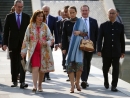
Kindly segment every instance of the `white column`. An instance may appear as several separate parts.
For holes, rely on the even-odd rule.
[[[103,0],[104,6],[106,13],[108,13],[108,10],[111,8],[116,9],[114,4],[113,0]]]
[[[33,13],[37,10],[41,10],[41,0],[32,0],[32,9]]]

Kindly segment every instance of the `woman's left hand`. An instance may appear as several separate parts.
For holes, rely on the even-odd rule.
[[[74,35],[78,36],[80,33],[80,31],[74,31]]]

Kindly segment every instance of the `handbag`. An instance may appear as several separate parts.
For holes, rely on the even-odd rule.
[[[92,52],[95,50],[94,47],[93,42],[89,39],[85,40],[87,39],[81,39],[81,40],[80,44],[79,49],[83,51]]]

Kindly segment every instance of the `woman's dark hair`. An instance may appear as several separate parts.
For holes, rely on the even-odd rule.
[[[76,13],[77,11],[77,10],[75,6],[71,6],[67,9],[74,9],[75,11]]]
[[[63,7],[65,8],[63,9],[67,9],[71,6],[68,5]]]
[[[44,11],[38,10],[36,11],[35,11],[30,20],[30,24],[35,23],[36,23],[36,19],[39,14],[43,14],[43,22],[47,21],[46,20],[45,16],[43,12]]]

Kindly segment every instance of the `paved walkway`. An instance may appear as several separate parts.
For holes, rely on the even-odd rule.
[[[27,73],[26,78],[26,82],[27,84],[28,82],[29,86],[27,89],[23,90],[18,87],[14,88],[12,88],[9,86],[13,83],[11,83],[10,69],[10,61],[6,59],[6,52],[3,52],[1,49],[0,52],[0,98],[130,98],[130,93],[129,91],[130,85],[125,82],[121,80],[119,80],[119,87],[118,85],[119,92],[117,92],[115,93],[110,91],[110,89],[106,90],[103,86],[103,79],[101,70],[93,66],[91,67],[91,71],[88,82],[90,84],[89,88],[85,89],[84,90],[83,88],[81,92],[78,92],[75,88],[75,92],[76,93],[72,94],[69,93],[70,89],[70,83],[68,82],[66,82],[67,77],[66,73],[63,72],[61,64],[61,54],[60,50],[53,52],[55,63],[55,72],[51,73],[50,75],[52,80],[51,81],[47,81],[43,83],[43,88],[44,92],[40,93],[33,94],[31,91],[32,89],[32,78],[30,73]],[[109,76],[110,78],[112,77],[110,76]],[[123,86],[123,87],[120,86],[124,85]]]

